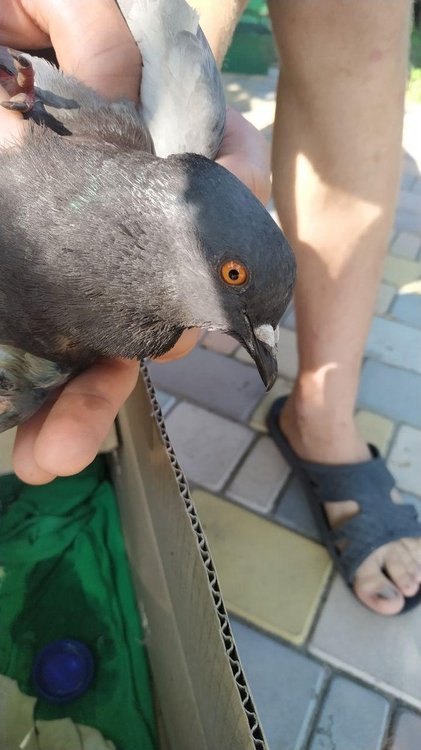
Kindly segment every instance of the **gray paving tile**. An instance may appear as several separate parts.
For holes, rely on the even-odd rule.
[[[404,503],[412,504],[415,508],[417,512],[419,520],[421,521],[421,497],[409,493],[401,492],[400,491],[400,495]]]
[[[401,190],[398,197],[398,201],[397,205],[399,210],[401,208],[405,210],[411,211],[418,214],[421,214],[419,196],[412,191]]]
[[[295,379],[298,368],[298,357],[296,337],[295,332],[286,328],[280,327],[279,332],[278,357],[278,366],[279,374],[289,379]],[[236,358],[244,362],[252,362],[251,358],[247,352],[241,347],[235,354]]]
[[[375,306],[375,313],[378,315],[382,315],[386,313],[396,293],[396,288],[389,284],[382,282],[379,287],[377,294]]]
[[[181,403],[172,410],[165,422],[179,462],[187,476],[189,480],[213,491],[221,490],[237,463],[252,441],[254,434],[250,429],[204,410],[191,404]]]
[[[389,319],[374,317],[366,346],[366,353],[369,357],[385,363],[416,372],[421,374],[421,332],[413,327]]]
[[[415,260],[421,247],[421,238],[419,235],[405,232],[399,232],[391,245],[391,251],[394,255],[412,260]],[[418,197],[418,203],[420,200]]]
[[[155,393],[161,409],[163,416],[166,416],[175,403],[177,401],[173,395],[169,394],[164,391],[157,389]]]
[[[279,374],[284,376],[289,379],[295,379],[298,369],[298,362],[297,341],[295,332],[287,329],[281,328],[280,331],[278,349],[278,364]]]
[[[399,617],[383,617],[372,612],[360,604],[340,578],[336,575],[321,614],[310,645],[310,652],[326,661],[403,700],[419,709],[421,705],[421,672],[420,668],[421,648],[421,606]]]
[[[403,160],[403,169],[404,173],[411,174],[415,177],[419,177],[419,171],[418,166],[415,160],[409,153],[405,153]],[[405,119],[405,130],[407,125],[408,119],[408,114],[406,114]],[[412,116],[412,113],[409,115]]]
[[[421,451],[421,431],[405,425],[399,428],[391,449],[388,461],[388,467],[395,477],[397,482],[398,487],[408,492],[420,495],[421,491],[421,478],[420,463]],[[421,403],[419,407],[421,411]]]
[[[368,360],[364,364],[362,372],[358,402],[359,406],[384,415],[396,421],[401,421],[416,427],[421,427],[421,376],[417,374],[381,363]]]
[[[409,711],[401,711],[398,716],[394,726],[392,742],[387,746],[392,750],[419,750],[421,743],[421,716]]]
[[[391,313],[394,317],[411,325],[421,328],[421,280],[404,286],[397,295],[391,309]]]
[[[284,525],[300,533],[303,533],[318,541],[320,540],[320,535],[312,515],[307,498],[302,488],[300,483],[296,477],[292,477],[281,497],[279,505],[274,517]]]
[[[296,320],[294,304],[292,302],[288,308],[283,317],[281,321],[281,326],[290,330],[295,330],[296,326]]]
[[[249,367],[236,360],[202,348],[196,348],[190,355],[180,360],[163,364],[149,363],[149,370],[154,384],[168,392],[173,393],[207,407],[220,414],[240,420],[247,420],[266,391],[255,366]]]
[[[201,344],[206,348],[219,353],[229,355],[239,348],[240,344],[233,337],[218,331],[213,332],[208,332],[205,336]]]
[[[421,214],[416,214],[418,213],[402,208],[397,211],[395,218],[395,225],[396,229],[404,231],[413,232],[421,232]]]
[[[265,436],[259,440],[238,470],[226,493],[228,497],[249,507],[265,513],[270,511],[286,480],[290,471],[288,465],[282,457],[271,439]]]
[[[342,677],[335,677],[330,685],[316,729],[308,750],[355,750],[381,750],[390,710],[388,701],[381,696],[353,682]]]
[[[249,627],[234,620],[232,623],[234,635],[245,671],[269,745],[270,750],[302,750],[325,676],[323,667],[307,657],[261,634]]]
[[[403,173],[401,180],[400,186],[401,190],[413,190],[414,184],[416,181],[416,179],[414,175],[409,173]]]

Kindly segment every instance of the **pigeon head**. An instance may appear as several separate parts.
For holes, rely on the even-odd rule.
[[[276,347],[278,323],[291,297],[295,274],[294,257],[282,232],[259,201],[239,180],[218,164],[198,155],[178,155],[163,159],[127,146],[126,150],[98,140],[82,145],[56,135],[34,131],[20,152],[2,156],[6,190],[3,197],[6,208],[2,224],[3,262],[0,286],[0,339],[35,355],[73,368],[101,356],[140,358],[160,356],[174,345],[184,329],[198,327],[227,332],[236,338],[252,356],[267,388],[273,384],[277,371]],[[18,276],[21,292],[18,298],[13,290]]]
[[[295,277],[295,260],[286,238],[263,206],[243,184],[222,166],[196,155],[171,156],[163,164],[163,168],[171,172],[171,190],[175,191],[180,210],[172,224],[177,283],[183,291],[184,324],[192,325],[225,332],[236,338],[246,349],[254,360],[265,385],[268,389],[273,385],[277,372],[277,358],[278,324],[291,298]]]

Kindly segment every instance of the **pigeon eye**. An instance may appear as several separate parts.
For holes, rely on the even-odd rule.
[[[231,260],[224,263],[221,267],[221,276],[226,283],[232,286],[239,286],[243,285],[248,281],[249,275],[246,267],[238,261]]]

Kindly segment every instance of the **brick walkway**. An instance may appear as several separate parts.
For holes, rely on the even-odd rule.
[[[249,356],[229,338],[209,333],[202,344],[184,361],[150,367],[179,459],[188,476],[215,560],[238,646],[271,750],[421,750],[421,608],[401,618],[383,619],[360,606],[334,574],[299,487],[265,433],[264,417],[274,397],[289,391],[297,366],[293,311],[283,319],[279,349],[279,379],[267,396]],[[403,176],[398,210],[363,366],[357,417],[365,437],[380,446],[406,500],[421,509],[420,457],[421,453],[421,108],[408,110],[405,123]],[[274,109],[275,71],[266,77],[225,76],[229,99],[270,138]]]

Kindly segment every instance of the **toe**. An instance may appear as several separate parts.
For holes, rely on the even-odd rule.
[[[386,575],[382,572],[380,559],[375,555],[371,555],[359,568],[353,584],[354,592],[361,602],[376,613],[384,615],[394,615],[400,612],[404,605],[404,597],[401,592]]]
[[[417,538],[405,538],[401,540],[402,545],[406,548],[411,555],[415,562],[421,567],[421,539]]]
[[[417,593],[421,579],[419,563],[417,561],[403,543],[396,543],[388,547],[385,556],[384,567],[388,575],[404,596],[412,596]]]

